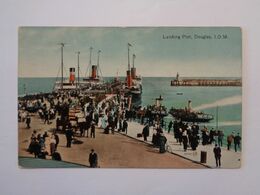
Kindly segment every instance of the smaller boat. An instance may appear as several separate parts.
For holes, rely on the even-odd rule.
[[[162,101],[163,99],[161,95],[159,97],[155,99],[155,104],[151,106],[148,106],[147,109],[151,111],[151,114],[155,116],[157,115],[161,117],[164,117],[168,115],[167,109],[166,107],[162,105]]]
[[[200,111],[193,111],[191,108],[191,100],[189,100],[188,103],[188,108],[182,109],[171,108],[169,112],[175,119],[180,120],[186,122],[192,122],[203,123],[208,122],[214,119],[213,115],[204,113]]]
[[[177,92],[176,95],[183,95],[183,93],[181,92]]]

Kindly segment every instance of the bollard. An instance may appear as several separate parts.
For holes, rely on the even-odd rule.
[[[201,154],[200,163],[206,163],[207,161],[207,152],[205,151],[201,151]]]

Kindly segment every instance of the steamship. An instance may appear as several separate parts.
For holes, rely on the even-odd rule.
[[[99,70],[101,74],[101,72],[99,69],[99,59],[101,51],[99,50],[98,52],[97,65],[93,65],[91,61],[92,49],[93,49],[91,46],[90,51],[90,57],[89,68],[91,65],[91,70],[88,77],[81,80],[80,81],[79,72],[79,56],[80,52],[77,52],[78,56],[78,77],[76,82],[75,75],[75,69],[76,68],[72,67],[69,69],[70,73],[69,79],[64,79],[63,76],[63,49],[64,45],[65,44],[61,43],[61,81],[59,81],[55,82],[53,90],[55,92],[66,90],[72,90],[70,91],[77,90],[81,90],[94,92],[92,91],[105,91],[103,79],[99,76]]]
[[[69,69],[70,73],[69,79],[64,80],[63,76],[62,75],[62,80],[60,81],[56,81],[54,85],[53,91],[56,92],[60,91],[61,90],[75,90],[79,87],[79,83],[76,83],[75,78],[75,67],[74,69],[73,67]]]
[[[91,72],[89,77],[83,78],[83,83],[82,81],[81,89],[90,89],[88,90],[93,89],[91,90],[97,89],[101,89],[104,85],[103,79],[99,76],[98,72],[98,68],[97,65],[92,65],[91,68]]]
[[[92,54],[92,47],[90,47],[90,54],[89,69],[91,66],[91,71],[89,71],[89,76],[87,78],[83,78],[83,84],[81,88],[84,89],[101,89],[103,85],[104,84],[103,79],[100,75],[101,75],[101,71],[99,67],[99,61],[101,50],[98,51],[97,64],[95,65],[93,65],[91,60]]]
[[[133,63],[131,69],[130,66],[129,52],[130,48],[129,47],[132,46],[132,45],[128,43],[128,67],[126,81],[126,87],[129,91],[129,95],[133,96],[132,97],[132,103],[137,104],[135,103],[140,103],[142,91],[142,77],[137,75],[136,73],[136,69],[134,65],[135,60],[136,56],[137,55],[133,54]]]

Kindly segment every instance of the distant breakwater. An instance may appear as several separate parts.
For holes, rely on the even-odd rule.
[[[226,79],[188,79],[180,80],[176,79],[171,81],[171,86],[239,86],[237,87],[242,86],[242,81],[239,79],[234,80]]]

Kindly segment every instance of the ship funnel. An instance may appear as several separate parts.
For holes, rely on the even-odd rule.
[[[134,65],[134,63],[136,56],[137,55],[133,54],[133,65],[131,69],[131,73],[132,79],[135,79],[136,77],[136,69]]]
[[[70,69],[70,73],[69,82],[74,84],[75,80],[75,68],[70,68],[69,71]]]
[[[127,85],[129,89],[132,85],[132,79],[130,70],[127,70]]]
[[[96,65],[92,65],[92,71],[91,76],[93,79],[97,78],[97,66]]]
[[[132,79],[135,79],[136,77],[136,68],[132,67],[131,69],[131,73]]]

